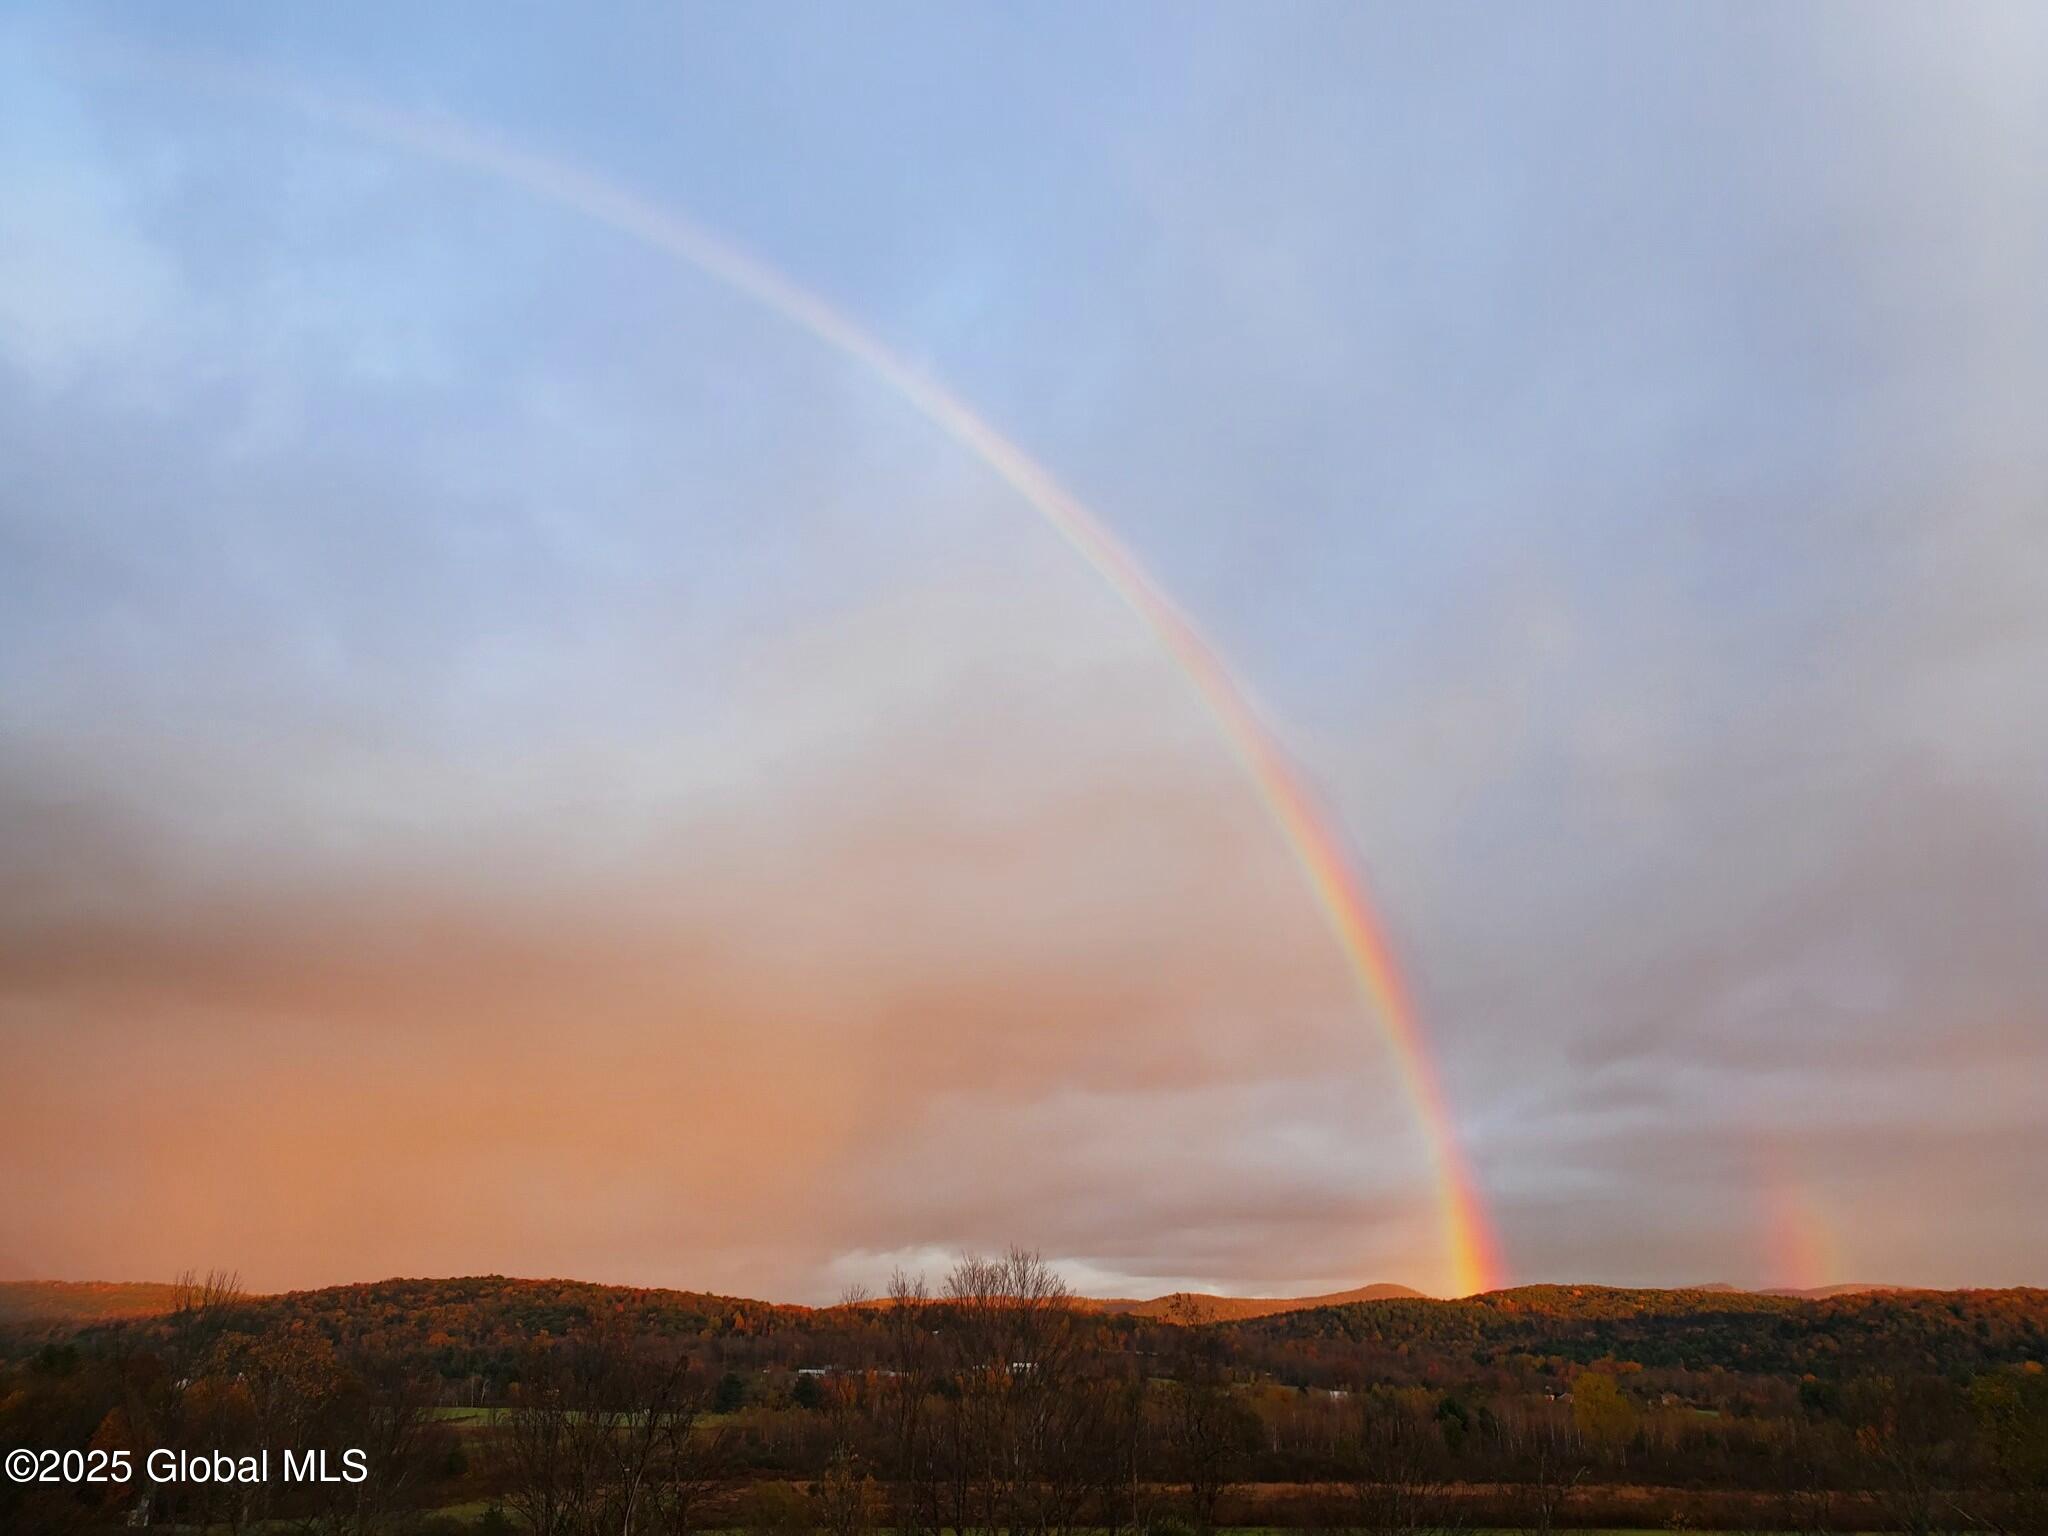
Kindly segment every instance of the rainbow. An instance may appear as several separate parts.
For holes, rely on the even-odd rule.
[[[1819,1289],[1839,1280],[1841,1267],[1836,1236],[1810,1185],[1798,1177],[1779,1148],[1765,1148],[1761,1205],[1766,1224],[1762,1239],[1766,1265],[1765,1283],[1805,1290]]]
[[[112,62],[259,98],[391,146],[500,181],[671,256],[757,302],[873,372],[956,443],[983,462],[1070,543],[1140,617],[1187,676],[1251,777],[1334,929],[1360,991],[1383,1026],[1402,1084],[1428,1142],[1452,1292],[1463,1295],[1498,1287],[1505,1276],[1498,1245],[1465,1156],[1422,1028],[1381,924],[1338,830],[1214,649],[1115,535],[1044,468],[960,399],[828,302],[696,224],[578,167],[504,144],[452,120],[319,93],[242,66],[122,47],[112,50]]]

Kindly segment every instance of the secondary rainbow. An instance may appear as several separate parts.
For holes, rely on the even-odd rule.
[[[827,345],[865,365],[954,441],[980,459],[1076,548],[1149,627],[1187,676],[1252,778],[1332,925],[1361,992],[1381,1022],[1402,1082],[1429,1145],[1451,1289],[1458,1295],[1487,1290],[1504,1283],[1500,1252],[1417,1016],[1386,937],[1339,831],[1214,649],[1111,531],[1044,468],[961,400],[825,300],[691,221],[577,166],[507,145],[454,120],[316,92],[243,66],[121,47],[109,50],[110,61],[261,98],[444,164],[487,175],[679,259],[782,316]]]

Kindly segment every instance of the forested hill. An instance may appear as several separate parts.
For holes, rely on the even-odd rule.
[[[320,1335],[340,1349],[423,1364],[450,1375],[507,1363],[532,1346],[611,1325],[637,1337],[688,1342],[711,1337],[746,1336],[802,1327],[811,1309],[694,1292],[488,1276],[445,1279],[399,1279],[269,1295],[239,1295],[220,1310],[229,1331],[249,1335],[294,1331]],[[122,1339],[143,1344],[175,1327],[176,1290],[172,1287],[78,1287],[79,1291],[135,1291],[128,1305],[99,1310],[50,1304],[50,1286],[24,1287],[17,1304],[0,1317],[0,1354],[17,1354],[66,1337],[89,1346]]]
[[[1374,1284],[1342,1292],[1295,1298],[1225,1296],[1198,1292],[1177,1292],[1145,1300],[1125,1299],[1090,1300],[1087,1304],[1091,1310],[1178,1323],[1201,1323],[1251,1319],[1360,1301],[1392,1299],[1422,1299],[1422,1293],[1401,1285]]]
[[[499,1347],[573,1335],[604,1324],[641,1337],[684,1340],[717,1335],[747,1335],[801,1327],[814,1315],[812,1309],[706,1293],[561,1280],[533,1280],[486,1276],[451,1279],[398,1279],[249,1298],[240,1308],[243,1327],[311,1327],[335,1340],[376,1352],[440,1347],[452,1343],[472,1348]]]
[[[28,1322],[57,1323],[78,1323],[156,1315],[170,1311],[176,1303],[177,1288],[171,1284],[120,1282],[0,1281],[0,1325]]]
[[[785,1324],[825,1309],[669,1289],[626,1287],[574,1281],[510,1279],[492,1276],[449,1279],[391,1280],[272,1295],[251,1293],[245,1302],[293,1315],[351,1315],[364,1306],[425,1312],[480,1307],[492,1314],[544,1317],[552,1310],[555,1324],[574,1326],[595,1312],[619,1308],[651,1318],[658,1332],[699,1332],[722,1324],[748,1331],[770,1317]],[[0,1283],[0,1324],[88,1322],[166,1314],[177,1306],[178,1286],[152,1283],[27,1281]],[[1400,1285],[1374,1284],[1347,1291],[1306,1297],[1241,1297],[1181,1291],[1150,1298],[1075,1298],[1082,1310],[1176,1323],[1199,1323],[1246,1319],[1355,1301],[1421,1297],[1421,1293]]]
[[[1220,1325],[1238,1338],[1237,1352],[1273,1360],[1377,1362],[1388,1379],[1416,1373],[1427,1363],[1529,1364],[1529,1356],[1582,1364],[1608,1359],[1652,1368],[1713,1369],[1772,1376],[1833,1376],[1852,1369],[1964,1370],[2048,1359],[2048,1290],[1872,1291],[1814,1299],[1721,1289],[1644,1290],[1586,1286],[1529,1286],[1456,1301],[1390,1299],[1361,1302]]]
[[[1210,1323],[1242,1376],[1294,1385],[1449,1384],[1514,1379],[1565,1382],[1576,1368],[1603,1362],[1650,1371],[1725,1372],[1751,1377],[1836,1379],[1860,1371],[1954,1373],[2048,1361],[2048,1290],[1884,1291],[1817,1299],[1717,1289],[1633,1290],[1588,1286],[1532,1286],[1454,1301],[1395,1296]],[[696,1357],[739,1370],[858,1369],[887,1363],[887,1304],[816,1309],[701,1293],[490,1276],[440,1280],[399,1280],[238,1299],[228,1310],[226,1328],[251,1335],[283,1330],[320,1335],[340,1350],[402,1360],[446,1378],[510,1378],[532,1347],[609,1326],[639,1339],[667,1340]],[[173,1325],[167,1319],[81,1312],[0,1329],[0,1350],[17,1354],[64,1336],[83,1344],[145,1341]],[[1094,1310],[1085,1303],[1081,1322],[1109,1349],[1142,1358],[1166,1349],[1180,1319]]]

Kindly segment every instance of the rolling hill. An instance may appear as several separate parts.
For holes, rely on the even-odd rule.
[[[1843,1377],[1859,1372],[1972,1370],[2048,1361],[2048,1291],[2021,1289],[1964,1291],[1863,1290],[1817,1299],[1703,1287],[1667,1290],[1540,1284],[1451,1301],[1424,1297],[1392,1286],[1297,1299],[1172,1295],[1145,1301],[1111,1299],[1086,1306],[1107,1348],[1145,1353],[1172,1348],[1156,1331],[1191,1324],[1221,1330],[1240,1365],[1288,1385],[1469,1381],[1536,1371],[1558,1381],[1603,1360],[1651,1370],[1726,1371],[1749,1377]],[[236,1334],[296,1330],[325,1337],[338,1349],[401,1359],[448,1379],[512,1380],[529,1350],[601,1327],[667,1341],[737,1370],[862,1369],[882,1365],[890,1348],[883,1304],[810,1308],[695,1292],[487,1276],[389,1281],[238,1299],[226,1324]],[[171,1286],[18,1284],[0,1288],[0,1354],[39,1347],[54,1337],[153,1336],[173,1297]]]
[[[1422,1293],[1398,1284],[1374,1284],[1339,1292],[1295,1298],[1237,1297],[1191,1292],[1176,1292],[1147,1300],[1125,1299],[1090,1299],[1089,1306],[1097,1311],[1158,1321],[1196,1324],[1248,1320],[1322,1307],[1396,1299],[1423,1299]]]
[[[135,1282],[0,1281],[0,1324],[27,1323],[86,1323],[155,1316],[167,1313],[175,1307],[177,1288],[167,1283]]]

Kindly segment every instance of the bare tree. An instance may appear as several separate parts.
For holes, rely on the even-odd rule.
[[[1775,1460],[1777,1479],[1777,1521],[1780,1528],[1800,1536],[1828,1536],[1836,1527],[1836,1494],[1828,1479],[1826,1449],[1815,1427],[1803,1424],[1792,1431],[1790,1443]]]
[[[406,1519],[409,1498],[434,1459],[445,1455],[453,1441],[449,1431],[434,1418],[435,1383],[431,1377],[408,1373],[370,1359],[353,1362],[346,1381],[325,1406],[318,1437],[330,1471],[340,1468],[345,1450],[362,1451],[368,1474],[362,1482],[333,1481],[313,1484],[311,1501],[298,1527],[325,1536],[374,1536]]]
[[[570,1536],[578,1517],[573,1467],[577,1452],[573,1423],[574,1401],[559,1365],[545,1350],[534,1350],[505,1414],[496,1443],[501,1457],[506,1502],[534,1536]]]
[[[172,1311],[174,1316],[183,1317],[213,1313],[242,1299],[239,1272],[223,1268],[210,1268],[202,1274],[188,1267],[177,1275],[172,1284]]]
[[[1911,1536],[1929,1536],[1953,1510],[1955,1468],[1949,1453],[1958,1435],[1961,1405],[1949,1383],[1939,1378],[1901,1374],[1873,1377],[1859,1384],[1855,1444],[1862,1471],[1860,1482],[1873,1493],[1891,1528]]]
[[[1981,1375],[1971,1389],[1971,1403],[1980,1449],[1987,1464],[1992,1494],[1985,1523],[2007,1536],[2048,1536],[2048,1374],[2006,1371]]]
[[[891,1277],[884,1317],[884,1356],[888,1368],[877,1385],[878,1440],[885,1474],[893,1491],[892,1523],[903,1536],[926,1536],[938,1526],[938,1430],[935,1400],[940,1380],[933,1300],[926,1281],[897,1270]]]
[[[1073,1297],[1057,1273],[1035,1253],[1015,1247],[998,1259],[967,1255],[949,1272],[938,1311],[943,1387],[937,1442],[946,1465],[942,1522],[958,1531],[1007,1532],[1013,1536],[1069,1530],[1080,1523],[1091,1483],[1086,1448],[1092,1417],[1101,1408],[1101,1394],[1086,1389]]]
[[[1442,1437],[1433,1422],[1418,1417],[1408,1404],[1365,1393],[1359,1397],[1355,1429],[1344,1449],[1347,1476],[1350,1529],[1360,1536],[1427,1536],[1452,1529]]]
[[[1190,1512],[1195,1529],[1205,1535],[1216,1528],[1218,1507],[1225,1490],[1237,1479],[1246,1456],[1256,1443],[1259,1422],[1251,1411],[1235,1394],[1221,1356],[1220,1343],[1214,1332],[1190,1329],[1179,1380],[1167,1400],[1166,1433],[1178,1476],[1188,1487]]]
[[[1515,1527],[1527,1536],[1551,1536],[1586,1470],[1583,1461],[1571,1452],[1560,1435],[1538,1434],[1529,1474],[1514,1486],[1515,1500],[1519,1518]]]
[[[729,1461],[725,1433],[700,1424],[708,1394],[682,1355],[635,1342],[621,1329],[608,1326],[533,1356],[499,1436],[506,1501],[537,1536],[629,1536],[690,1530],[706,1495],[723,1481]]]
[[[1125,1529],[1141,1534],[1152,1525],[1153,1507],[1148,1479],[1154,1438],[1146,1381],[1140,1373],[1106,1385],[1098,1444],[1098,1478],[1101,1507],[1109,1536],[1117,1536]]]

